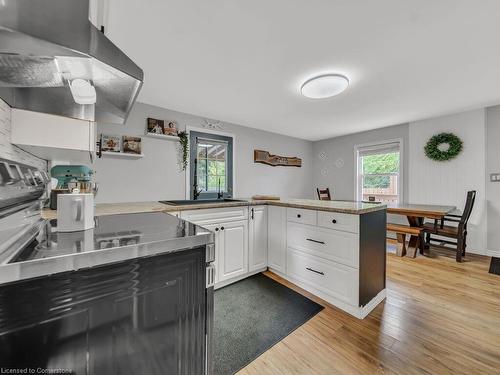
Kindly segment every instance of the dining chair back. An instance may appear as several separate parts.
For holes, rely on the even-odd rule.
[[[330,192],[328,187],[323,189],[319,188],[315,189],[317,190],[318,199],[321,200],[331,200],[331,197]]]
[[[426,235],[426,245],[429,246],[432,242],[436,242],[442,245],[452,245],[456,251],[456,258],[457,262],[461,262],[466,250],[467,226],[469,220],[474,206],[476,195],[476,191],[468,191],[464,209],[461,215],[453,214],[449,214],[444,217],[439,224],[437,220],[433,223],[425,223],[423,228]],[[456,241],[433,238],[432,235],[450,238]],[[445,225],[446,222],[456,223],[455,226],[451,225]]]

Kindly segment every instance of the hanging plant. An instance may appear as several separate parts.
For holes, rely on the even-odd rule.
[[[182,170],[185,170],[187,168],[188,160],[188,156],[189,140],[188,133],[185,131],[180,131],[182,132],[178,132],[179,141],[181,146],[181,151],[182,155],[181,166]]]
[[[455,135],[451,133],[441,133],[431,137],[427,143],[424,148],[426,156],[433,160],[438,161],[446,161],[450,160],[454,158],[462,151],[463,147],[463,143],[461,139]]]

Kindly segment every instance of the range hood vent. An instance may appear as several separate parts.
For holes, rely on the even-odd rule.
[[[143,79],[143,71],[88,20],[89,0],[0,0],[0,97],[12,107],[93,121],[116,123],[124,123],[142,85]],[[76,92],[78,88],[84,91],[80,94]]]

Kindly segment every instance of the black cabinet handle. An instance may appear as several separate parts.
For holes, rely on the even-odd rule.
[[[254,208],[252,208],[251,211],[251,219],[254,220]]]
[[[307,267],[306,270],[322,275],[324,275],[324,273],[320,271],[315,270],[311,268]]]
[[[334,218],[332,221],[333,224],[336,224],[337,222],[336,218],[335,220]]]
[[[219,229],[224,230],[224,227],[223,226]]]
[[[320,244],[323,244],[324,246],[325,242],[321,241],[308,238],[306,238],[306,240],[312,242]]]
[[[297,214],[297,218],[301,218],[301,215],[299,214]]]
[[[216,233],[218,230],[219,232],[219,228],[215,228]]]

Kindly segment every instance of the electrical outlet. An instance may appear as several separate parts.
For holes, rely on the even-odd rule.
[[[493,173],[491,174],[490,175],[490,182],[500,182],[500,173]]]

